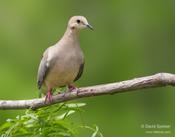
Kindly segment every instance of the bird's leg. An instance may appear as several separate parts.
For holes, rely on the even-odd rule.
[[[52,88],[49,88],[47,94],[45,98],[45,102],[46,104],[47,100],[50,102],[52,102],[53,98],[52,100]]]
[[[78,88],[76,86],[69,84],[68,87],[69,91],[75,91],[73,90],[78,91]]]

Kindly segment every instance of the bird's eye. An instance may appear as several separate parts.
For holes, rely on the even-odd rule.
[[[80,22],[79,18],[77,21],[78,25]]]

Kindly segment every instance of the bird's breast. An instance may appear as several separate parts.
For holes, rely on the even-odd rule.
[[[71,84],[73,82],[77,75],[78,74],[80,65],[82,64],[84,60],[83,53],[81,50],[82,49],[67,49],[67,51],[60,51],[56,57],[55,58],[53,62],[54,62],[50,68],[50,69],[45,81],[46,85],[50,87],[56,87],[63,86],[69,84]]]

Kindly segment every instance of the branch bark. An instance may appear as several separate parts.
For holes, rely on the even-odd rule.
[[[106,84],[98,85],[87,87],[79,88],[77,91],[69,92],[64,93],[53,96],[53,100],[51,103],[47,103],[46,105],[44,98],[35,99],[27,100],[0,100],[0,109],[28,109],[26,108],[37,109],[43,107],[45,107],[53,104],[81,98],[95,96],[110,94],[114,94],[118,93],[129,92],[134,91],[140,89],[149,88],[167,86],[165,85],[175,86],[175,76],[174,74],[166,73],[157,73],[157,74],[150,76],[142,77],[124,81]]]

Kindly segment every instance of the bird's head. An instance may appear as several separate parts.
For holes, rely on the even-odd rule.
[[[71,17],[68,23],[68,27],[73,30],[80,30],[85,28],[89,28],[89,29],[93,30],[93,27],[88,23],[87,19],[83,16],[75,16]]]

